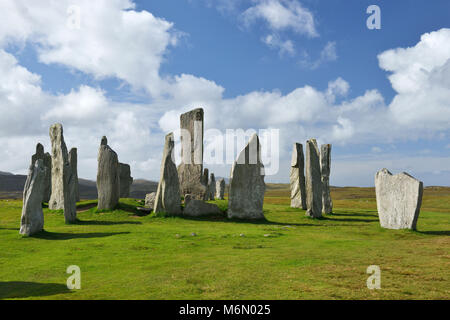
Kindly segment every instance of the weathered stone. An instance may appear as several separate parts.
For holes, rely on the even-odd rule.
[[[178,167],[178,171],[180,186],[180,190],[181,194],[191,194],[194,199],[205,200],[207,193],[207,183],[204,182],[203,176],[203,149],[204,119],[204,113],[203,109],[199,108],[180,115],[181,143],[181,163]]]
[[[35,163],[30,166],[23,194],[23,204],[20,230],[20,234],[30,236],[43,230],[44,222],[44,217],[42,207],[42,202],[45,190],[45,181],[47,168],[45,167],[42,159],[36,159]]]
[[[174,140],[173,133],[169,133],[165,138],[165,143],[161,165],[160,178],[156,195],[154,210],[155,213],[164,212],[170,215],[181,215],[181,200],[179,180],[176,166],[174,162]]]
[[[391,229],[410,229],[415,230],[421,207],[423,191],[423,183],[408,174],[404,172],[399,174],[393,175],[386,169],[381,169],[375,176],[376,199],[379,218],[381,227]]]
[[[304,160],[303,145],[299,143],[294,143],[291,162],[290,177],[291,201],[291,208],[301,208],[305,210],[307,209],[306,204],[305,175],[304,172]]]
[[[306,215],[311,217],[316,218],[322,217],[322,183],[321,179],[320,158],[320,153],[315,139],[311,139],[306,142],[306,163],[305,161],[306,168],[305,172],[306,172],[305,178],[307,210]]]
[[[215,177],[213,173],[211,173],[210,178],[208,185],[208,200],[215,200],[216,186],[216,182]]]
[[[225,180],[222,178],[216,181],[216,199],[220,200],[224,200],[225,186]]]
[[[147,194],[145,198],[145,207],[150,208],[154,208],[154,205],[156,196],[156,192],[152,192],[152,193]]]
[[[52,163],[51,155],[48,153],[44,153],[44,148],[42,144],[38,143],[36,147],[36,152],[32,157],[32,159],[31,166],[35,167],[34,166],[37,160],[39,159],[43,160],[43,165],[47,168],[46,173],[46,175],[44,181],[44,193],[43,202],[47,203],[50,201],[51,193],[51,168],[52,166],[51,161]]]
[[[188,201],[183,211],[183,215],[193,217],[208,216],[223,215],[222,211],[219,208],[216,204],[208,203],[205,202],[201,200],[197,200],[193,199],[193,200]]]
[[[192,200],[192,196],[190,194],[186,194],[184,197],[184,202],[185,206]]]
[[[203,173],[202,180],[202,184],[206,186],[208,185],[209,179],[209,170],[208,168],[204,168]]]
[[[79,188],[78,178],[77,169],[77,148],[72,148],[69,152],[69,162],[71,166],[71,173],[73,177],[72,182],[74,185],[70,188],[73,188],[75,194],[75,198],[76,202],[80,201]]]
[[[49,204],[49,208],[52,210],[57,210],[64,209],[65,223],[74,223],[76,220],[76,203],[75,192],[72,181],[73,177],[66,145],[64,141],[63,132],[63,128],[61,124],[55,124],[50,127],[49,133],[52,146],[52,172],[51,176],[52,182],[52,192]]]
[[[129,165],[123,163],[119,163],[120,181],[119,186],[120,184],[120,198],[129,198],[130,196],[130,189],[133,182],[133,178],[131,176],[131,169]]]
[[[98,210],[110,210],[115,209],[119,202],[120,194],[120,187],[119,166],[118,157],[115,151],[110,148],[107,143],[107,138],[103,136],[99,150],[98,157],[97,187],[98,197]]]
[[[254,134],[245,148],[240,153],[232,168],[230,180],[229,195],[228,218],[253,219],[264,219],[263,208],[264,195],[265,191],[264,174],[264,166],[261,160],[261,148],[258,136]]]
[[[331,148],[332,148],[331,144],[326,144],[321,146],[320,160],[321,164],[321,170],[322,192],[322,214],[328,214],[332,213],[332,208],[333,206],[330,191],[329,179],[330,175],[331,163]]]

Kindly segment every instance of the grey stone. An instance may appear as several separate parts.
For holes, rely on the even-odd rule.
[[[194,199],[202,200],[206,199],[207,191],[207,183],[205,183],[203,173],[203,145],[204,123],[204,112],[202,108],[198,108],[185,113],[180,116],[181,142],[181,163],[178,167],[178,171],[180,186],[180,190],[181,194],[191,194]]]
[[[304,165],[304,161],[303,145],[299,143],[294,143],[291,162],[290,177],[291,203],[291,208],[301,208],[305,210],[307,209],[306,204],[306,191],[305,182]]]
[[[307,208],[306,215],[314,218],[318,218],[322,217],[322,183],[321,178],[320,157],[320,153],[315,139],[311,139],[306,142],[306,159],[305,166],[306,164],[305,176],[306,180],[305,184],[306,188],[306,196]]]
[[[154,205],[156,196],[156,192],[151,192],[153,193],[146,194],[145,201],[145,207],[150,208],[154,208]]]
[[[179,180],[177,169],[173,159],[174,159],[174,140],[173,133],[169,133],[165,138],[165,143],[161,165],[160,175],[160,179],[157,190],[154,211],[155,213],[164,212],[170,215],[181,215],[181,200]]]
[[[69,162],[71,166],[71,173],[73,177],[73,179],[71,180],[74,185],[72,187],[75,193],[75,198],[77,202],[80,201],[79,188],[78,178],[77,169],[77,148],[72,148],[69,152]]]
[[[208,168],[204,168],[203,172],[202,181],[201,179],[203,185],[207,186],[209,181],[209,170]]]
[[[42,202],[45,190],[45,181],[47,168],[45,167],[42,159],[36,159],[35,163],[30,166],[26,182],[24,187],[23,198],[23,205],[21,219],[20,234],[30,236],[43,230],[44,224],[44,218],[42,206]]]
[[[51,156],[48,152],[44,154],[44,148],[42,144],[38,143],[36,147],[36,152],[32,157],[32,159],[31,166],[35,167],[34,166],[37,160],[39,159],[43,160],[43,165],[47,168],[46,173],[46,175],[44,181],[44,193],[43,202],[47,203],[50,201],[51,193],[51,169],[52,165],[51,163],[52,161]]]
[[[222,211],[219,208],[216,204],[208,203],[205,202],[201,200],[197,200],[193,199],[189,201],[188,202],[183,211],[183,215],[186,216],[193,217],[210,216],[223,215]]]
[[[184,197],[184,202],[185,206],[192,200],[192,196],[190,194],[186,194]]]
[[[329,179],[330,179],[331,159],[331,148],[332,148],[331,144],[325,144],[321,146],[320,160],[321,164],[321,170],[322,192],[322,214],[328,214],[332,213],[332,208],[333,206],[331,197]]]
[[[421,207],[423,191],[423,183],[405,172],[393,175],[385,168],[376,173],[375,178],[376,199],[379,218],[381,227],[391,229],[410,229],[415,230]]]
[[[240,153],[232,168],[230,180],[228,207],[227,214],[229,218],[252,219],[264,219],[263,208],[263,204],[265,191],[264,174],[264,166],[261,160],[261,148],[258,136],[254,134],[245,148]]]
[[[224,200],[225,186],[225,179],[222,178],[216,181],[216,199],[220,200]]]
[[[50,127],[49,133],[52,146],[52,172],[51,176],[52,182],[52,192],[49,204],[49,208],[52,210],[64,210],[65,223],[72,223],[76,222],[76,198],[73,180],[73,176],[66,145],[64,141],[63,128],[61,124],[55,124]]]
[[[215,178],[214,173],[211,173],[210,178],[208,185],[208,200],[215,200],[216,186],[216,182]]]
[[[97,188],[98,196],[98,210],[112,210],[116,208],[119,202],[120,194],[120,187],[119,164],[118,157],[115,151],[111,149],[107,143],[107,139],[104,135],[102,139],[98,154]]]
[[[123,163],[119,163],[120,181],[119,186],[120,184],[120,198],[129,198],[130,196],[130,189],[133,182],[133,177],[131,177],[131,169],[129,165]]]

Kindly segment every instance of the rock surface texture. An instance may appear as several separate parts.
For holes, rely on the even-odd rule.
[[[52,146],[52,172],[51,176],[52,180],[52,192],[49,204],[49,208],[52,210],[64,210],[65,223],[72,223],[76,221],[76,199],[72,171],[66,146],[63,135],[63,128],[61,124],[55,124],[50,127],[49,133]]]
[[[23,205],[21,219],[20,234],[30,236],[43,230],[44,224],[44,218],[42,206],[42,201],[44,196],[45,188],[46,171],[48,170],[44,165],[43,159],[37,159],[34,164],[30,166],[23,194]]]
[[[185,207],[183,211],[183,215],[185,216],[196,217],[216,215],[223,215],[222,211],[221,211],[217,205],[210,203],[205,203],[205,202],[201,200],[197,200],[193,199],[194,200],[189,200]]]
[[[75,198],[77,202],[80,201],[79,188],[78,178],[77,169],[77,148],[72,148],[69,152],[69,161],[71,168],[71,173],[73,177],[72,182],[74,185],[70,187],[74,189],[75,194]]]
[[[331,163],[331,144],[326,144],[321,146],[320,160],[321,164],[321,170],[322,192],[322,214],[328,214],[332,213],[332,201],[330,191],[330,186],[329,182]]]
[[[133,182],[133,178],[131,176],[131,169],[129,165],[123,163],[119,163],[120,179],[120,197],[123,198],[129,198],[130,196],[130,189]]]
[[[245,148],[241,152],[233,165],[231,173],[227,216],[228,214],[228,218],[253,219],[264,219],[263,208],[263,204],[265,191],[264,172],[264,166],[261,160],[261,148],[258,136],[254,134]]]
[[[410,229],[415,230],[421,207],[423,191],[423,183],[405,172],[393,175],[385,168],[376,173],[375,178],[376,197],[378,213],[381,227],[391,229]]]
[[[154,206],[156,196],[156,192],[152,192],[152,193],[147,194],[145,198],[145,207],[154,209]]]
[[[206,200],[215,200],[216,186],[216,182],[215,177],[213,173],[211,173],[208,185],[208,199]]]
[[[39,159],[43,160],[43,165],[47,168],[46,173],[46,175],[44,181],[44,193],[43,202],[47,203],[50,201],[51,193],[51,170],[52,166],[51,162],[52,162],[51,156],[48,152],[44,154],[44,148],[42,144],[38,143],[36,147],[36,152],[32,157],[32,159],[31,166],[35,167],[34,166],[37,160]]]
[[[216,181],[216,199],[220,200],[224,200],[225,186],[225,179],[222,178]]]
[[[158,186],[154,208],[154,212],[164,212],[170,215],[181,215],[181,200],[179,180],[177,169],[174,160],[174,141],[173,132],[165,136],[165,143],[161,165],[160,174],[160,180]]]
[[[98,157],[97,185],[98,199],[98,210],[110,210],[115,209],[119,202],[120,194],[120,187],[119,166],[118,157],[115,151],[110,148],[107,143],[107,138],[103,136],[99,150]]]
[[[178,171],[180,186],[180,190],[181,194],[190,194],[195,199],[202,200],[206,199],[207,193],[207,183],[204,183],[203,178],[203,145],[204,123],[204,109],[198,108],[185,113],[180,116],[181,142],[181,163],[178,167]]]
[[[307,209],[306,204],[305,173],[304,172],[304,161],[303,145],[299,143],[294,143],[291,161],[290,176],[291,203],[291,208],[301,208],[305,210]]]
[[[320,153],[315,139],[311,139],[306,142],[306,160],[305,164],[306,168],[305,172],[306,172],[305,178],[307,210],[306,215],[314,218],[318,218],[322,217],[322,183],[321,178],[320,157]]]

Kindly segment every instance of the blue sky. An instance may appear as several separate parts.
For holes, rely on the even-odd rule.
[[[393,172],[408,171],[428,185],[450,185],[450,50],[447,44],[450,25],[450,1],[406,1],[233,0],[99,1],[94,5],[81,1],[33,4],[28,1],[19,1],[20,5],[7,1],[1,5],[4,25],[0,34],[0,48],[4,53],[4,73],[28,90],[24,93],[19,89],[4,85],[3,122],[2,142],[6,147],[1,155],[0,170],[24,174],[35,144],[40,140],[49,150],[48,125],[54,122],[64,123],[67,143],[79,148],[80,177],[95,178],[97,146],[103,133],[108,135],[111,146],[117,150],[121,161],[130,163],[135,177],[157,180],[164,133],[176,129],[180,113],[199,106],[205,107],[207,128],[228,129],[280,129],[280,171],[265,181],[287,182],[291,145],[315,136],[322,143],[333,143],[333,173],[331,183],[337,185],[372,185],[375,172],[385,166]],[[66,31],[67,7],[74,4],[81,8],[81,29]],[[374,3],[381,8],[381,30],[368,30],[366,8]],[[227,176],[230,165],[210,165],[217,175]]]

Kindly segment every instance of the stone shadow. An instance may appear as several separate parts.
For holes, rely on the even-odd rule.
[[[24,282],[20,281],[13,281],[1,282],[0,280],[0,299],[10,299],[21,298],[36,297],[49,296],[57,294],[66,294],[71,292],[65,284],[49,283]]]
[[[41,232],[36,234],[31,237],[42,239],[45,240],[69,240],[73,239],[94,238],[99,238],[112,236],[117,235],[125,234],[129,234],[131,232],[118,232],[102,233],[98,232],[92,233],[65,233],[53,232],[43,231]]]
[[[417,233],[429,235],[441,235],[450,236],[450,231],[416,231]]]
[[[332,213],[328,215],[332,216],[338,216],[359,217],[378,217],[375,210],[374,214],[360,213]]]
[[[105,221],[91,220],[81,221],[83,220],[79,220],[74,224],[83,225],[102,225],[106,226],[111,225],[124,225],[128,224],[133,225],[138,225],[142,224],[142,222],[136,221]]]

